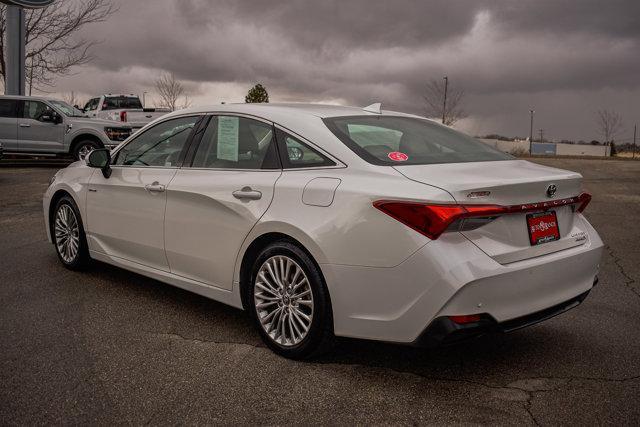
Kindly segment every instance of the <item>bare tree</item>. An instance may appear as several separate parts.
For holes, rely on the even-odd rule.
[[[613,110],[605,110],[597,110],[597,124],[599,133],[603,136],[605,144],[613,142],[616,136],[621,132],[623,127],[622,118],[620,114]]]
[[[81,29],[90,24],[104,21],[116,11],[117,7],[113,6],[109,0],[57,0],[50,6],[40,9],[25,9],[26,57],[25,71],[28,93],[31,94],[32,90],[52,86],[57,76],[70,74],[73,67],[86,64],[94,58],[90,50],[97,42],[75,37]],[[2,5],[0,9],[0,72],[4,83],[6,80],[6,59],[4,55],[6,39],[6,6]]]
[[[444,80],[439,80],[433,79],[427,84],[425,94],[423,97],[426,106],[425,111],[425,116],[433,118],[443,118],[444,97],[445,93],[445,84]],[[449,81],[447,89],[446,110],[444,113],[444,124],[451,126],[459,120],[467,116],[462,106],[464,91],[456,89]]]
[[[177,109],[188,108],[191,104],[189,97],[185,94],[185,90],[183,84],[175,78],[174,73],[163,73],[155,82],[155,88],[159,95],[160,99],[158,106],[171,109],[172,112]],[[183,97],[183,101],[180,105],[178,102],[181,97]]]
[[[80,105],[80,103],[79,99],[74,91],[70,91],[72,92],[65,93],[63,96],[63,100],[68,104],[72,106]]]

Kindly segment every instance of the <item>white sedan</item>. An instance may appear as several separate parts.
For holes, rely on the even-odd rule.
[[[151,123],[111,152],[100,149],[57,173],[43,198],[46,230],[64,267],[80,269],[94,258],[249,311],[265,343],[277,353],[290,358],[309,358],[331,347],[335,335],[432,346],[453,343],[491,331],[509,331],[544,320],[579,304],[595,284],[604,243],[582,214],[591,197],[581,189],[581,175],[516,159],[471,138],[425,118],[378,109],[379,105],[362,108],[296,104],[231,104],[173,112]]]

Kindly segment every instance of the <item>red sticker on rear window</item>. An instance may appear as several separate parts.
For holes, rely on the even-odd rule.
[[[408,160],[408,156],[404,153],[400,152],[392,152],[388,153],[388,158],[391,160],[399,162],[403,162]]]

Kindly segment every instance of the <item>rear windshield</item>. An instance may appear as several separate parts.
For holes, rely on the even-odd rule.
[[[324,122],[333,133],[354,152],[369,163],[380,165],[414,165],[486,161],[510,160],[514,157],[497,150],[471,137],[426,119],[382,115],[380,116],[353,116],[325,118]]]
[[[102,110],[125,109],[142,109],[143,107],[139,97],[118,96],[116,97],[105,97],[103,104]]]

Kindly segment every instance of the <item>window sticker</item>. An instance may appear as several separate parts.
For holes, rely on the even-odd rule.
[[[400,152],[391,152],[387,155],[390,160],[399,162],[403,162],[408,160],[408,155],[404,153]]]
[[[238,160],[239,146],[239,117],[220,116],[218,117],[217,152],[217,159],[226,160],[237,162]]]

